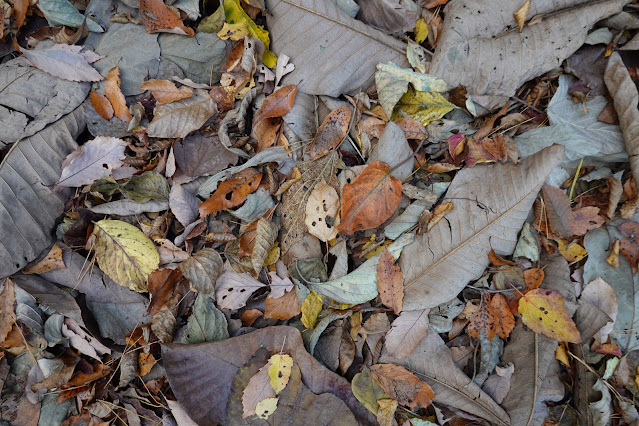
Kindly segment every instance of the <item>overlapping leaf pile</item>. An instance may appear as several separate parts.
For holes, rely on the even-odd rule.
[[[160,423],[172,416],[177,424],[402,424],[579,424],[636,424],[639,375],[639,235],[637,65],[629,54],[638,49],[636,5],[618,0],[559,9],[556,1],[388,0],[223,0],[211,10],[208,2],[147,0],[16,1],[0,4],[0,278],[0,417],[11,424]],[[600,69],[583,67],[594,54]]]

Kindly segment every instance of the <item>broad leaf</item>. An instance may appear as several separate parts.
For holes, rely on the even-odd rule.
[[[78,187],[92,183],[98,179],[108,177],[113,170],[121,166],[125,157],[125,150],[128,144],[123,140],[110,137],[98,137],[89,141],[67,156],[62,166],[62,172],[57,185],[64,187]]]
[[[402,405],[408,406],[414,409],[425,408],[429,406],[434,395],[432,388],[427,384],[418,379],[415,375],[400,365],[388,364],[377,364],[370,367],[371,373],[377,380],[385,392],[395,399]]]
[[[169,202],[169,186],[165,177],[159,173],[153,171],[149,171],[139,175],[132,176],[120,189],[123,194],[130,200],[140,203],[144,203],[151,200]]]
[[[527,292],[519,301],[519,312],[522,316],[523,322],[534,331],[555,339],[561,341],[575,343],[581,343],[581,339],[578,331],[568,312],[564,309],[563,298],[558,293],[551,290],[541,289],[537,289]]]
[[[345,138],[350,126],[352,113],[350,108],[346,106],[342,106],[330,112],[326,117],[319,128],[315,137],[305,149],[305,155],[311,160],[315,160],[327,154],[330,150],[335,148]]]
[[[56,77],[72,81],[86,81],[93,82],[102,80],[104,78],[90,64],[100,57],[90,51],[80,52],[84,47],[80,46],[61,44],[57,44],[47,48],[21,51],[25,58],[34,66]]]
[[[402,33],[413,30],[419,15],[420,9],[413,0],[371,0],[358,3],[360,8],[356,18],[371,26],[389,34],[398,33]]]
[[[224,148],[217,136],[209,137],[202,136],[198,131],[186,137],[181,143],[179,142],[174,145],[174,153],[177,165],[182,173],[186,176],[183,180],[187,181],[192,180],[201,176],[209,176],[223,171],[228,165],[237,163],[238,156]],[[173,178],[177,179],[177,175]]]
[[[552,169],[562,161],[563,147],[554,146],[523,160],[519,165],[505,164],[482,165],[472,168],[466,168],[458,172],[448,190],[445,201],[451,201],[454,207],[451,212],[428,232],[406,248],[400,260],[400,266],[404,275],[405,283],[404,310],[418,310],[434,307],[455,297],[469,281],[480,277],[488,264],[488,253],[492,247],[500,255],[511,254],[515,247],[518,234],[540,188]],[[494,183],[487,187],[486,182]]]
[[[251,295],[257,290],[266,285],[253,278],[248,274],[239,274],[235,272],[227,271],[218,278],[215,289],[218,306],[225,309],[238,309],[244,306]]]
[[[247,195],[256,191],[262,177],[262,173],[258,173],[257,169],[250,168],[242,171],[221,183],[213,195],[199,206],[199,211],[202,218],[214,212],[238,206],[246,200]]]
[[[264,101],[257,112],[254,119],[254,127],[263,120],[267,118],[281,117],[290,111],[293,106],[297,91],[297,87],[294,85],[289,85],[278,89],[264,100]]]
[[[229,337],[227,321],[224,315],[215,305],[210,297],[204,294],[199,294],[193,306],[191,315],[185,327],[181,332],[181,338],[175,341],[180,343],[193,344],[222,340]]]
[[[396,358],[401,359],[405,358],[411,354],[428,332],[429,328],[429,309],[418,311],[404,311],[393,322],[390,329],[385,336],[385,348],[390,355]]]
[[[79,28],[86,19],[86,24],[89,31],[101,33],[104,31],[102,27],[89,16],[86,17],[79,12],[73,4],[67,0],[43,0],[38,2],[37,6],[43,14],[51,26],[62,25],[75,28]]]
[[[178,89],[172,81],[152,79],[145,82],[141,85],[141,89],[146,90],[150,90],[153,96],[158,104],[166,104],[185,98],[187,98],[193,95],[193,91],[188,87],[184,86]]]
[[[203,248],[188,259],[180,264],[179,268],[187,279],[189,279],[194,290],[198,292],[209,296],[215,301],[215,284],[222,272],[223,268],[223,262],[219,254],[213,248]]]
[[[147,129],[148,135],[152,137],[171,138],[184,138],[190,133],[200,128],[210,118],[217,112],[217,107],[215,102],[206,91],[199,89],[195,89],[194,96],[164,105],[158,105],[154,111],[154,117]]]
[[[116,66],[108,71],[104,90],[105,96],[112,106],[116,117],[125,122],[129,122],[132,120],[132,116],[126,104],[126,100],[120,88],[121,84],[119,66]]]
[[[407,65],[404,44],[370,27],[358,20],[354,20],[333,1],[318,3],[312,0],[266,0],[268,10],[267,21],[273,42],[272,49],[276,54],[284,53],[293,58],[296,66],[295,70],[283,79],[288,84],[296,84],[301,92],[310,94],[336,96],[346,93],[358,92],[372,84],[376,65],[381,62],[392,61],[401,65]]]

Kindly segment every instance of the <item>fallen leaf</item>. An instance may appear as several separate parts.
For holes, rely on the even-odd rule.
[[[527,291],[539,288],[545,277],[544,269],[540,268],[533,268],[523,271],[523,275],[525,283],[526,283]]]
[[[51,47],[33,50],[22,50],[23,56],[34,66],[56,77],[72,81],[88,81],[93,82],[103,80],[103,77],[90,64],[101,57],[90,51],[81,52],[83,46],[60,44],[56,44]]]
[[[209,176],[223,171],[230,165],[236,163],[238,159],[237,155],[225,149],[221,143],[218,137],[206,137],[198,132],[186,136],[182,142],[175,143],[173,148],[177,166],[188,178],[188,180],[193,180],[201,176]]]
[[[149,171],[141,174],[132,176],[125,184],[120,186],[120,190],[128,199],[137,203],[145,203],[154,200],[168,203],[170,192],[169,185],[165,177],[159,173],[153,171]]]
[[[544,209],[540,218],[543,224],[547,220],[553,233],[563,238],[569,237],[573,235],[572,231],[573,227],[573,216],[568,197],[561,189],[548,185],[544,185],[541,190],[544,202]]]
[[[265,47],[262,57],[263,64],[269,68],[275,67],[277,58],[269,49],[270,47],[269,33],[261,27],[256,25],[244,11],[239,0],[224,0],[223,4],[226,20],[226,22],[231,24],[236,23],[245,24],[249,32],[250,36],[261,41]]]
[[[152,137],[163,138],[184,138],[190,133],[202,127],[204,123],[217,113],[217,109],[216,104],[207,91],[200,89],[195,89],[193,96],[173,102],[169,104],[156,106],[153,119],[147,128],[148,135]]]
[[[247,195],[256,191],[263,175],[253,168],[248,168],[234,175],[229,179],[222,182],[208,200],[200,204],[199,209],[200,217],[203,218],[214,212],[238,206],[246,200]]]
[[[44,258],[33,265],[23,269],[21,273],[28,274],[40,274],[48,272],[53,270],[62,269],[66,268],[62,256],[62,250],[58,244],[54,244],[50,250]]]
[[[185,327],[180,331],[181,335],[179,339],[175,339],[176,342],[187,344],[195,344],[213,341],[223,340],[229,338],[228,326],[226,318],[224,315],[215,305],[212,298],[204,294],[199,294],[196,299],[192,307],[192,312]]]
[[[334,188],[324,182],[321,182],[314,187],[309,196],[306,207],[305,223],[310,234],[315,236],[325,242],[332,240],[337,237],[337,228],[340,223],[340,217],[338,213],[340,206],[339,196]]]
[[[377,415],[377,419],[380,425],[381,426],[392,426],[393,424],[395,412],[398,406],[398,401],[393,399],[384,399],[379,401],[378,400],[379,408]]]
[[[147,279],[151,272],[158,268],[160,259],[156,248],[152,241],[136,227],[128,223],[116,220],[102,220],[95,223],[93,233],[96,237],[95,252],[96,259],[102,271],[117,283],[138,292],[144,292],[148,290]]]
[[[271,399],[275,399],[276,394],[273,388],[270,384],[269,369],[271,366],[270,361],[265,365],[259,369],[257,373],[251,377],[242,394],[242,405],[243,409],[242,418],[246,418],[255,415],[258,403],[265,400]]]
[[[452,210],[454,206],[451,202],[447,202],[439,205],[434,209],[429,218],[426,224],[426,229],[422,232],[428,232],[442,219]]]
[[[79,28],[84,24],[85,20],[89,31],[100,33],[104,32],[103,28],[89,16],[84,16],[69,0],[43,0],[38,2],[38,8],[46,18],[50,25],[55,26],[62,25],[73,28]]]
[[[599,343],[604,343],[608,340],[608,336],[613,332],[614,326],[619,310],[619,306],[616,295],[612,287],[599,277],[586,285],[581,294],[579,299],[590,303],[597,307],[607,314],[611,321],[595,333],[594,337]]]
[[[0,299],[1,303],[0,308],[0,343],[4,342],[16,321],[16,315],[14,307],[15,301],[14,284],[12,280],[7,278],[2,281],[2,291],[0,291]]]
[[[269,295],[265,301],[265,309],[264,316],[267,318],[272,318],[284,320],[290,319],[300,314],[301,312],[301,308],[295,290],[288,291],[282,296],[278,298],[274,298]]]
[[[515,320],[508,306],[506,299],[500,294],[496,293],[492,297],[490,304],[496,319],[496,332],[502,339],[506,339],[515,327]]]
[[[530,9],[530,0],[526,0],[519,9],[515,10],[514,17],[516,21],[520,31],[521,32],[528,17],[528,16]]]
[[[599,214],[600,211],[598,207],[585,207],[573,210],[573,224],[572,231],[574,235],[580,236],[584,235],[589,231],[600,227],[605,222],[605,218]]]
[[[152,315],[160,311],[160,310],[172,297],[177,283],[182,279],[182,272],[179,270],[175,270],[167,268],[164,268],[153,271],[148,278],[148,290],[150,294],[151,300],[147,309],[147,314]]]
[[[90,101],[92,105],[96,111],[100,116],[106,120],[111,120],[114,114],[114,110],[109,100],[103,95],[92,90],[89,94]]]
[[[211,248],[203,248],[193,255],[188,259],[180,264],[178,268],[191,283],[192,289],[198,292],[209,296],[215,301],[216,282],[220,276],[223,270],[223,262],[221,257],[218,252]]]
[[[138,356],[139,377],[142,377],[146,375],[150,372],[153,367],[158,361],[151,353],[140,352]]]
[[[150,90],[153,96],[158,104],[167,104],[182,99],[190,97],[193,95],[193,91],[187,86],[183,86],[178,89],[173,82],[166,80],[151,79],[144,82],[140,87],[143,90]]]
[[[430,386],[420,380],[412,373],[405,368],[399,365],[389,364],[375,364],[370,367],[371,373],[379,383],[384,391],[400,404],[412,408],[425,408],[430,405],[435,394]]]
[[[402,305],[404,293],[403,290],[403,279],[401,271],[398,265],[395,265],[395,259],[386,248],[382,253],[379,260],[377,268],[377,281],[378,289],[382,303],[393,310],[397,316],[402,310]]]
[[[147,33],[165,32],[183,35],[193,36],[195,31],[191,28],[185,27],[178,14],[168,6],[161,0],[140,0],[140,19]]]
[[[504,399],[508,393],[511,387],[511,378],[514,371],[514,367],[513,363],[509,363],[506,367],[496,366],[495,369],[495,373],[490,376],[484,383],[482,390],[492,397],[499,405]]]
[[[309,145],[305,148],[305,153],[311,161],[327,155],[330,150],[335,148],[345,137],[349,129],[352,113],[350,108],[346,106],[341,106],[328,114],[319,128],[316,135]]]
[[[403,33],[412,30],[419,15],[420,8],[414,2],[410,2],[397,0],[372,0],[359,4],[359,12],[357,15],[357,19],[388,34]]]
[[[620,253],[624,255],[628,260],[632,268],[633,274],[636,274],[639,269],[639,224],[633,221],[627,221],[617,227],[623,237],[620,241],[619,248]]]
[[[403,311],[393,322],[385,337],[385,348],[391,356],[401,359],[405,358],[410,355],[420,342],[427,334],[429,329],[429,309],[418,311]]]
[[[570,244],[566,244],[564,240],[559,239],[555,241],[557,241],[558,245],[558,249],[562,256],[569,262],[577,262],[583,259],[587,254],[587,250],[576,242],[571,242]]]
[[[255,116],[253,125],[254,127],[263,120],[267,118],[281,117],[287,113],[292,109],[298,89],[296,85],[288,85],[278,89],[265,99]]]
[[[561,295],[553,290],[539,289],[528,291],[519,301],[519,311],[525,324],[537,333],[540,333],[557,340],[573,343],[581,343],[581,338],[575,324],[566,311],[564,307],[564,301]]]
[[[132,116],[126,104],[126,100],[120,88],[121,81],[120,80],[120,70],[118,65],[108,71],[104,89],[106,98],[108,99],[112,106],[114,111],[114,115],[121,120],[128,123],[132,120]]]
[[[268,375],[270,379],[270,385],[277,395],[285,388],[289,381],[291,375],[293,364],[293,359],[290,355],[284,354],[275,354],[269,360],[269,364]]]
[[[319,314],[322,310],[323,304],[322,297],[313,292],[310,292],[306,297],[302,303],[301,308],[302,316],[301,320],[303,325],[308,329],[314,329]]]
[[[248,274],[239,274],[235,272],[225,271],[218,279],[215,286],[216,298],[219,307],[225,309],[238,309],[245,306],[246,302],[255,291],[264,286],[264,284],[253,278]]]
[[[479,337],[481,331],[483,330],[488,340],[493,340],[497,331],[498,325],[498,318],[495,313],[492,305],[486,300],[490,297],[487,293],[483,293],[481,299],[480,304],[477,310],[470,319],[470,323],[468,327],[468,335],[475,338]]]
[[[267,398],[257,403],[255,410],[257,416],[262,419],[266,420],[274,413],[277,408],[277,404],[279,400],[278,398]]]
[[[123,140],[111,137],[100,136],[87,142],[68,155],[62,165],[62,173],[56,185],[66,187],[78,187],[92,183],[98,179],[108,177],[114,169],[118,168],[123,164],[122,160],[126,157],[124,152],[128,144]]]
[[[361,230],[370,229],[380,225],[390,217],[396,210],[401,200],[401,181],[390,175],[390,167],[379,160],[367,166],[350,184],[343,185],[342,194],[342,203],[341,223],[338,227],[339,232],[348,235]]]
[[[441,93],[435,92],[416,91],[410,87],[405,94],[397,101],[392,118],[396,120],[407,116],[417,121],[423,125],[427,125],[432,122],[440,119],[449,112],[457,107],[444,98]]]

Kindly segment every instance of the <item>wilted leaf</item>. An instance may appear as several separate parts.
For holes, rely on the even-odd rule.
[[[108,177],[113,170],[121,166],[125,157],[124,151],[127,146],[127,142],[117,138],[101,136],[87,142],[83,145],[67,156],[65,160],[62,164],[62,173],[56,185],[66,187],[79,187],[83,185],[90,184],[100,178]]]
[[[315,137],[305,149],[305,153],[311,161],[327,155],[330,150],[335,148],[345,137],[349,129],[352,113],[350,108],[346,106],[341,106],[328,114],[319,128]]]
[[[32,50],[22,50],[24,57],[34,66],[56,77],[72,81],[101,81],[103,78],[90,64],[100,57],[91,51],[81,52],[83,46],[70,45],[64,44],[56,44],[50,47]]]
[[[335,188],[323,182],[319,182],[311,192],[306,205],[305,223],[310,234],[316,236],[322,241],[327,242],[337,237],[337,227],[340,223],[340,218],[338,214],[340,206],[339,197]]]
[[[187,279],[189,279],[195,291],[209,296],[215,301],[215,284],[223,269],[223,262],[220,255],[213,248],[203,248],[179,265],[179,268]]]
[[[404,33],[413,29],[419,15],[419,8],[413,0],[372,0],[359,3],[360,8],[356,18],[363,22],[386,33]]]
[[[185,27],[182,21],[177,13],[166,5],[162,0],[140,0],[140,18],[144,27],[148,33],[165,32],[193,36],[194,32],[192,28]]]
[[[385,339],[385,348],[391,356],[401,359],[409,356],[428,332],[429,328],[429,309],[418,311],[404,311],[393,322],[390,329],[387,333]]]
[[[522,31],[525,23],[528,17],[529,12],[530,8],[530,0],[529,0],[524,1],[524,2],[520,8],[515,11],[514,16],[516,22],[519,28],[520,32]]]
[[[338,227],[338,232],[349,235],[357,231],[370,229],[380,225],[390,217],[397,209],[401,200],[401,181],[390,175],[390,168],[387,164],[377,161],[367,166],[350,184],[343,185],[342,194],[342,204],[341,223]]]
[[[98,265],[107,275],[117,283],[138,292],[147,292],[147,279],[150,273],[159,267],[159,255],[152,241],[147,237],[136,227],[128,223],[116,220],[102,220],[95,223],[93,233],[96,237],[95,254]]]
[[[119,66],[116,66],[108,71],[104,89],[106,98],[107,98],[113,107],[114,115],[121,120],[128,123],[132,120],[132,116],[126,104],[126,100],[120,88],[121,81],[120,80],[120,73]]]
[[[92,90],[89,94],[90,101],[92,105],[96,111],[103,119],[107,120],[111,120],[114,114],[114,110],[112,105],[110,101],[103,95]]]
[[[169,104],[156,106],[154,113],[154,117],[147,129],[148,135],[152,137],[165,138],[184,138],[190,133],[200,128],[210,118],[217,113],[217,109],[216,104],[207,91],[200,89],[195,89],[192,97],[173,102]]]
[[[248,274],[239,274],[235,272],[226,271],[217,280],[215,288],[218,307],[226,309],[238,309],[244,306],[249,298],[255,291],[264,286],[264,284],[253,278]]]
[[[393,310],[397,316],[402,310],[402,305],[404,293],[403,290],[403,277],[399,266],[395,264],[395,259],[386,248],[381,254],[377,268],[377,279],[378,289],[382,303]]]
[[[418,91],[409,89],[398,101],[395,105],[394,112],[392,116],[393,119],[399,119],[407,116],[419,122],[424,125],[428,125],[431,122],[440,119],[449,112],[457,107],[448,101],[441,93],[435,92],[430,92]]]
[[[556,165],[562,161],[562,147],[549,148],[534,156],[525,159],[517,165],[506,164],[484,165],[464,169],[458,172],[448,190],[446,201],[453,202],[454,208],[446,218],[408,247],[400,260],[400,266],[404,275],[404,310],[418,310],[436,306],[455,297],[470,280],[480,278],[488,264],[488,253],[492,247],[500,255],[510,254],[516,245],[517,234],[529,212],[536,196],[546,177]],[[484,183],[488,180],[495,183],[487,193]],[[509,189],[508,194],[502,193],[500,184]]]
[[[563,299],[561,295],[555,291],[543,289],[536,289],[528,292],[519,300],[519,311],[525,324],[537,333],[541,333],[556,340],[574,343],[580,343],[581,339],[578,331],[574,323],[564,308]]]
[[[412,373],[405,368],[399,365],[389,364],[377,364],[370,367],[371,373],[379,383],[386,393],[396,400],[402,405],[414,408],[424,408],[430,405],[435,394],[430,386],[420,380]]]
[[[244,202],[248,194],[256,191],[263,175],[255,169],[250,168],[242,171],[234,175],[220,184],[217,189],[208,200],[200,204],[199,208],[200,216],[204,217],[214,212],[238,206]]]
[[[255,116],[253,125],[254,127],[263,120],[267,118],[281,117],[290,111],[293,106],[297,92],[297,87],[294,85],[287,85],[289,86],[281,87],[265,99]]]
[[[184,86],[178,89],[172,81],[152,79],[144,82],[140,88],[144,90],[150,90],[153,96],[158,104],[167,104],[182,99],[190,97],[193,95],[193,91],[188,87]]]

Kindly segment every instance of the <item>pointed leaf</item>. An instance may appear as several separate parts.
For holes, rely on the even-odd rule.
[[[100,116],[106,120],[111,120],[114,114],[114,110],[112,105],[110,101],[103,95],[92,90],[89,94],[90,101],[92,105],[96,111]]]
[[[121,120],[128,123],[132,120],[132,116],[128,109],[125,98],[120,88],[121,83],[119,66],[116,66],[108,71],[104,89],[106,98],[110,101],[114,111],[114,115]]]
[[[306,148],[305,153],[311,160],[315,160],[327,154],[330,150],[335,148],[345,137],[349,129],[352,113],[350,108],[346,106],[341,106],[328,114],[319,128],[315,137]]]
[[[395,258],[389,253],[388,249],[384,249],[380,257],[377,268],[377,279],[378,289],[382,303],[393,310],[397,316],[402,310],[402,305],[404,293],[403,290],[403,277],[399,266],[395,264]]]
[[[144,90],[150,90],[153,96],[158,104],[167,104],[182,99],[190,97],[193,95],[193,91],[188,87],[184,86],[178,89],[172,81],[152,79],[144,82],[140,88]]]
[[[31,50],[23,50],[22,52],[25,58],[34,66],[54,76],[71,81],[99,81],[103,79],[99,72],[92,67],[84,54],[80,52],[84,47],[80,46],[61,44],[57,44],[47,48]]]
[[[540,289],[536,289],[528,292],[519,300],[519,312],[522,316],[523,322],[534,331],[560,341],[575,343],[580,343],[581,339],[578,331],[568,312],[564,309],[563,299],[560,294],[552,290]]]
[[[203,248],[188,259],[180,264],[179,268],[186,278],[190,280],[193,288],[196,291],[209,296],[215,301],[215,284],[223,270],[223,262],[220,255],[213,248]]]
[[[193,311],[189,318],[184,330],[182,330],[182,338],[178,340],[180,343],[189,344],[195,344],[226,339],[229,337],[227,320],[223,313],[214,306],[213,299],[204,294],[199,294],[192,308]]]
[[[425,309],[420,311],[404,311],[393,322],[389,331],[387,332],[385,340],[385,348],[391,356],[401,359],[405,358],[411,354],[428,332],[429,328],[429,313],[430,309]]]
[[[214,212],[238,206],[244,202],[248,194],[256,191],[263,175],[256,170],[258,169],[249,168],[234,175],[220,184],[215,192],[208,200],[200,204],[199,208],[200,216],[204,217]]]
[[[152,137],[165,138],[184,138],[191,132],[198,129],[210,118],[217,112],[216,103],[207,92],[201,89],[195,89],[194,96],[164,105],[158,105],[154,111],[154,117],[147,129],[148,135]]]
[[[140,0],[140,19],[144,27],[148,33],[163,32],[168,32],[183,35],[193,36],[195,31],[191,28],[185,27],[177,12],[173,9],[169,8],[162,0]]]
[[[226,271],[218,279],[215,287],[217,302],[219,307],[225,309],[238,309],[244,306],[249,298],[255,291],[264,286],[264,284],[247,274],[239,274],[235,272]]]
[[[263,120],[267,118],[281,117],[287,113],[292,109],[295,98],[298,88],[294,85],[287,85],[289,86],[281,87],[265,99],[255,116],[254,123],[254,127]]]
[[[101,136],[87,142],[83,145],[67,156],[62,166],[62,173],[56,185],[66,187],[80,187],[80,186],[93,183],[96,179],[108,177],[113,170],[121,166],[125,157],[124,151],[127,146],[127,142],[117,138]]]
[[[377,364],[370,367],[371,373],[380,384],[384,391],[402,405],[414,408],[424,408],[430,405],[432,399],[435,395],[431,387],[427,384],[418,379],[415,375],[402,366],[391,364]]]

